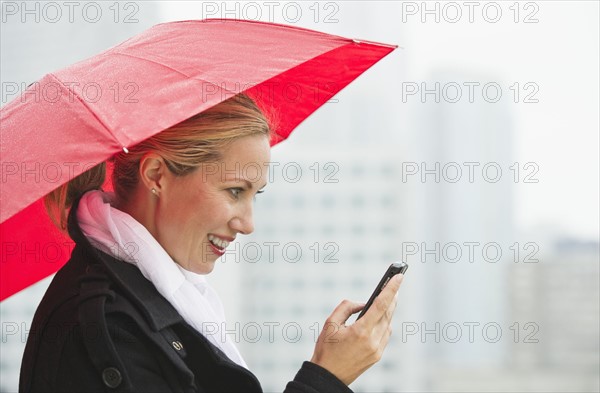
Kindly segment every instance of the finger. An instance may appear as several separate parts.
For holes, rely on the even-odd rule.
[[[369,326],[375,326],[380,319],[385,315],[396,294],[403,279],[403,274],[398,274],[391,278],[381,293],[377,296],[372,305],[372,306],[359,321],[365,321],[363,323]]]
[[[382,355],[384,350],[387,346],[389,342],[392,332],[391,325],[387,325],[389,326],[386,329],[385,334],[383,334],[381,340],[379,344],[379,353],[380,357]]]
[[[373,334],[377,337],[381,337],[387,330],[391,326],[392,320],[393,315],[397,304],[397,294],[393,300],[384,314],[381,318],[373,328]]]
[[[365,307],[365,303],[361,303],[353,302],[348,300],[344,300],[335,308],[333,312],[328,319],[328,322],[334,323],[339,325],[343,325],[348,319],[351,315],[361,310]]]

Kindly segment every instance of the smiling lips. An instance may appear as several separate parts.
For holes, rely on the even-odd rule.
[[[225,251],[225,250],[230,243],[234,239],[228,240],[226,240],[221,237],[218,237],[214,235],[210,234],[208,236],[209,243],[210,241],[211,249],[219,256],[220,256],[224,255]]]

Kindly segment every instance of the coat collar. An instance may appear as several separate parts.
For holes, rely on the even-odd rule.
[[[136,266],[117,259],[92,246],[88,239],[82,232],[76,217],[77,209],[83,193],[73,203],[68,216],[68,230],[70,237],[76,242],[76,247],[85,255],[89,255],[99,262],[106,270],[112,279],[126,296],[133,301],[142,312],[153,330],[158,331],[166,327],[183,321],[182,317],[168,301],[161,295],[150,281],[145,278]]]

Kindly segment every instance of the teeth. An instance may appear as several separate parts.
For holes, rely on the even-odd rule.
[[[208,235],[208,240],[216,246],[222,249],[226,248],[229,244],[229,242],[218,238],[212,235]]]

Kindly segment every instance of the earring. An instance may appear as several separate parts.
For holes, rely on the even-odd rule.
[[[152,193],[156,195],[156,191],[153,187],[151,190]]]

